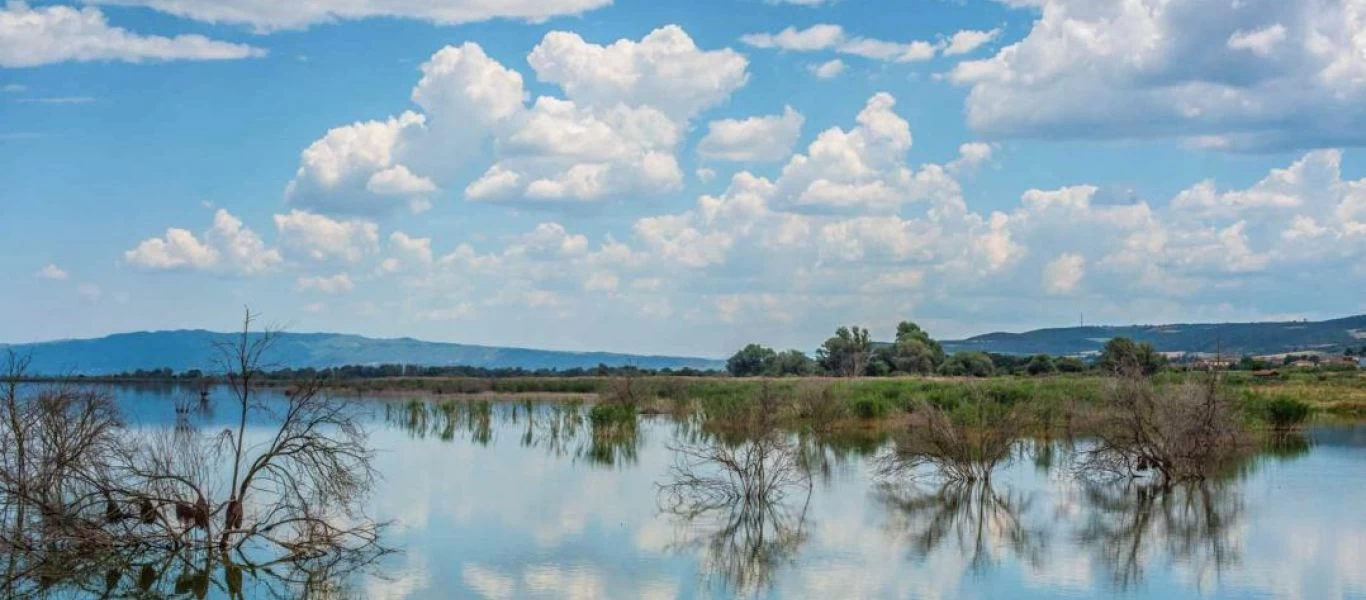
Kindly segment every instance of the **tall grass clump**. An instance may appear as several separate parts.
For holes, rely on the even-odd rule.
[[[1260,407],[1260,415],[1263,420],[1274,429],[1280,431],[1292,429],[1301,425],[1311,416],[1312,408],[1306,403],[1286,395],[1278,395],[1266,401]]]
[[[600,403],[593,406],[589,411],[589,422],[595,428],[600,428],[635,423],[637,416],[636,406],[626,403]]]

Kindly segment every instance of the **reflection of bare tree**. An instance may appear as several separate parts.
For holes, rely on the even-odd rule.
[[[910,541],[913,553],[921,557],[928,556],[947,542],[953,542],[961,553],[969,557],[974,568],[981,568],[993,563],[992,550],[1004,546],[1021,559],[1035,565],[1043,561],[1047,538],[1042,528],[1030,528],[1024,520],[1032,505],[1030,497],[1005,488],[999,489],[986,481],[969,482],[949,479],[935,489],[923,488],[912,482],[886,483],[877,488],[876,498],[891,514],[890,531],[905,532]]]
[[[812,490],[810,476],[802,466],[798,448],[782,434],[770,432],[745,442],[731,445],[717,440],[673,447],[677,460],[671,471],[671,481],[659,487],[660,510],[675,517],[686,530],[679,548],[702,548],[707,572],[720,575],[726,585],[738,593],[751,594],[767,589],[779,567],[790,562],[806,537],[806,512]]]
[[[892,450],[880,463],[884,475],[915,477],[926,475],[947,480],[966,482],[989,481],[995,469],[1014,457],[1016,437],[1021,429],[1022,419],[1019,409],[990,400],[981,391],[973,388],[972,400],[951,414],[929,403],[919,408],[924,421],[897,438]]]
[[[1239,549],[1233,533],[1241,520],[1243,508],[1240,494],[1228,485],[1209,481],[1171,486],[1104,483],[1083,481],[1082,496],[1088,513],[1077,536],[1082,545],[1093,548],[1104,563],[1111,568],[1115,584],[1122,588],[1129,588],[1141,582],[1144,570],[1150,561],[1163,558],[1189,565],[1201,577],[1218,574],[1239,560]]]
[[[369,568],[380,555],[376,552],[344,550],[306,561],[280,559],[258,563],[240,562],[205,549],[171,549],[146,546],[83,556],[45,554],[42,559],[55,562],[46,566],[45,571],[62,568],[60,576],[42,578],[30,586],[17,587],[27,596],[56,598],[77,597],[127,598],[206,597],[211,596],[233,598],[360,598],[352,574],[358,570]]]

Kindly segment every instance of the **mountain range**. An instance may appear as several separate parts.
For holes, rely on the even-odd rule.
[[[345,365],[401,364],[431,366],[453,365],[537,369],[591,368],[603,364],[614,366],[632,365],[652,369],[691,367],[697,369],[722,368],[725,362],[707,358],[635,355],[603,352],[576,352],[497,347],[423,341],[410,338],[384,339],[333,333],[286,333],[278,333],[267,357],[269,368],[321,368]],[[193,369],[216,371],[218,355],[216,344],[234,341],[240,335],[199,330],[177,330],[125,333],[92,339],[65,340],[9,345],[12,349],[31,358],[30,371],[37,375],[105,375],[142,369],[170,368],[177,372]]]
[[[1159,351],[1171,353],[1221,354],[1232,356],[1281,354],[1299,352],[1338,352],[1347,347],[1357,348],[1366,346],[1366,314],[1322,321],[1304,321],[1108,326],[1086,326],[1042,329],[1021,333],[990,333],[961,340],[941,342],[947,352],[973,350],[1011,354],[1077,355],[1098,352],[1109,338],[1127,337],[1140,342],[1149,342]]]
[[[1153,344],[1161,352],[1239,355],[1266,355],[1299,352],[1339,352],[1346,347],[1366,347],[1366,314],[1323,321],[1294,321],[1243,323],[1094,326],[1041,329],[1022,333],[994,333],[941,342],[948,353],[971,350],[1010,354],[1082,355],[1099,351],[1107,340],[1119,336]],[[383,339],[336,333],[279,333],[269,357],[272,368],[321,368],[351,364],[388,364],[561,369],[632,365],[652,369],[673,368],[724,369],[724,360],[693,357],[636,355],[604,352],[574,352],[430,342],[409,338]],[[105,375],[140,369],[170,368],[178,372],[191,369],[216,370],[216,344],[234,339],[237,334],[190,330],[121,333],[99,338],[2,345],[31,357],[30,371],[35,374]]]

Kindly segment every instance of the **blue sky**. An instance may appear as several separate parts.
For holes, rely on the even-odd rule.
[[[1361,0],[1254,1],[1200,0],[842,0],[827,2],[577,0],[275,3],[250,0],[102,0],[83,4],[8,2],[0,12],[0,277],[0,340],[29,341],[143,329],[230,328],[244,303],[287,328],[534,347],[723,355],[747,341],[811,349],[838,324],[862,323],[884,338],[906,317],[940,337],[1075,324],[1231,320],[1327,317],[1366,312],[1366,159],[1366,3]]]

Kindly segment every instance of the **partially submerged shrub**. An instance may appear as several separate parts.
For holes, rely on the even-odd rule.
[[[1188,381],[1178,384],[1157,385],[1137,373],[1113,379],[1096,447],[1086,452],[1079,466],[1085,474],[1130,477],[1152,474],[1163,483],[1205,479],[1249,449],[1247,432],[1236,404],[1213,374],[1203,382]]]
[[[883,398],[876,396],[862,396],[851,401],[850,406],[851,412],[856,416],[862,419],[876,419],[883,418],[892,412],[893,408],[889,402]]]
[[[807,420],[816,431],[827,431],[834,422],[846,418],[849,408],[841,397],[836,395],[831,386],[809,383],[798,386],[795,392],[795,400],[798,416]]]
[[[1015,439],[1024,420],[1018,408],[996,402],[976,387],[970,389],[971,399],[959,405],[950,412],[928,403],[918,408],[924,419],[923,424],[915,425],[899,441],[883,465],[883,473],[916,476],[926,467],[931,468],[933,475],[952,481],[974,481],[989,480],[995,469],[1011,458]]]
[[[1284,430],[1296,427],[1305,422],[1309,417],[1312,409],[1309,404],[1287,396],[1281,395],[1273,398],[1265,403],[1261,408],[1262,417],[1269,425],[1278,430]]]
[[[619,403],[601,403],[593,406],[589,411],[589,420],[593,427],[597,428],[625,424],[635,424],[637,413],[635,406],[631,404]]]

